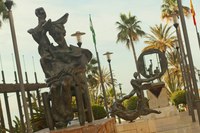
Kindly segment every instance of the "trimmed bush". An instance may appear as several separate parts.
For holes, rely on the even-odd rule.
[[[103,106],[97,105],[92,105],[92,108],[94,119],[95,120],[101,119],[106,117],[107,115],[107,114]]]
[[[128,99],[123,102],[124,106],[129,110],[135,110],[137,107],[138,102],[137,104],[138,101],[138,97],[136,96],[132,96],[132,97]],[[149,107],[148,101],[149,101],[146,97],[145,98],[144,102],[146,103],[146,107]]]
[[[132,97],[128,99],[123,102],[125,107],[129,110],[135,110],[137,106],[137,102],[138,98],[137,96],[132,96]]]
[[[177,108],[179,104],[183,104],[186,105],[186,91],[184,90],[176,90],[176,91],[172,93],[170,98],[173,104],[174,104]]]

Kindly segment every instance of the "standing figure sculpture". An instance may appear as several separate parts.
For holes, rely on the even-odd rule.
[[[86,65],[92,57],[92,55],[90,51],[86,49],[76,47],[72,45],[68,46],[65,39],[66,32],[64,26],[67,21],[68,17],[68,13],[64,14],[61,18],[55,21],[51,21],[51,18],[47,21],[45,20],[46,14],[43,8],[39,8],[35,10],[35,13],[38,18],[38,25],[34,28],[27,31],[30,33],[35,41],[39,44],[38,51],[41,57],[40,61],[43,71],[45,74],[47,84],[50,88],[50,98],[52,102],[51,109],[54,122],[57,128],[64,127],[74,118],[72,107],[72,91],[77,87],[81,93],[86,87],[86,81],[81,75],[85,73],[85,69]],[[49,39],[47,35],[47,31],[51,37],[52,37],[56,44],[50,43]]]

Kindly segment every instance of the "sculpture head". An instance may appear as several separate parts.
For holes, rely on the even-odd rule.
[[[138,71],[137,73],[136,71],[133,75],[135,79],[137,79],[139,75]]]
[[[59,45],[63,45],[63,42],[65,42],[64,36],[65,38],[66,33],[64,25],[67,22],[68,18],[68,13],[66,13],[66,14],[56,21],[54,21],[52,22],[50,18],[43,26],[48,32],[49,30],[49,34],[51,35],[55,42],[59,44]]]
[[[62,24],[58,24],[52,23],[50,30],[49,28],[49,33],[53,38],[55,42],[63,41],[64,38],[66,34],[66,32],[63,25]]]
[[[46,13],[43,7],[41,7],[36,9],[35,10],[35,14],[38,18],[40,20],[45,20],[46,18]]]

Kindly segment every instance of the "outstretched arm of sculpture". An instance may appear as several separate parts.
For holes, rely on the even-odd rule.
[[[129,94],[123,97],[121,97],[123,98],[117,101],[121,103],[125,100],[128,99],[133,96],[136,92],[134,88]]]
[[[148,82],[152,81],[161,77],[162,75],[163,74],[159,73],[158,74],[152,77],[145,79],[137,79],[142,81],[141,82],[141,83]]]

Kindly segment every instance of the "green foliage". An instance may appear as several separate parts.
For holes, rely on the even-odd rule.
[[[37,97],[36,97],[35,93],[31,93],[33,94],[31,96],[33,101],[32,104],[33,114],[33,118],[31,120],[33,130],[36,131],[43,129],[47,127],[47,125],[44,112],[44,108],[43,106],[39,107],[37,103],[38,101]]]
[[[129,110],[135,110],[137,108],[138,98],[137,96],[132,96],[132,97],[128,99],[123,102],[124,106]],[[147,108],[149,106],[148,103],[149,100],[145,97],[144,103],[145,101]]]
[[[103,106],[97,105],[92,105],[92,109],[94,117],[94,120],[96,120],[100,119],[105,118],[107,114]]]
[[[9,130],[5,128],[0,125],[0,133],[6,133],[6,131],[9,132]]]
[[[123,102],[125,107],[129,110],[135,110],[137,106],[137,102],[138,98],[137,96],[132,96],[132,97],[128,99]]]
[[[186,91],[184,90],[176,90],[176,91],[172,93],[170,98],[173,104],[178,107],[179,104],[186,104]]]
[[[22,133],[23,132],[22,129],[22,124],[18,117],[16,116],[15,115],[15,120],[13,120],[13,121],[15,125],[13,128],[14,133]],[[24,124],[24,123],[23,122],[23,124]]]

